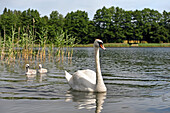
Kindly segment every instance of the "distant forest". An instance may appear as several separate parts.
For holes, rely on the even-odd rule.
[[[22,34],[26,33],[35,35],[35,41],[36,39],[38,44],[39,36],[46,30],[48,39],[47,37],[49,43],[52,41],[56,40],[59,32],[64,32],[76,38],[76,43],[86,44],[91,43],[97,38],[102,39],[106,43],[121,43],[125,40],[131,40],[146,41],[149,43],[170,43],[170,12],[164,11],[161,13],[156,10],[146,8],[142,10],[128,11],[121,8],[113,6],[109,8],[103,7],[102,9],[98,9],[94,15],[93,20],[89,20],[88,13],[84,11],[78,10],[74,12],[67,13],[65,17],[57,11],[52,11],[50,15],[41,17],[39,12],[33,9],[29,9],[22,12],[17,10],[12,11],[12,10],[5,8],[3,12],[0,16],[0,37],[2,41],[4,36],[8,38],[12,37],[12,32],[15,31],[15,35],[18,36]]]

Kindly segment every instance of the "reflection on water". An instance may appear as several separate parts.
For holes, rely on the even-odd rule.
[[[26,81],[28,82],[32,82],[30,81],[34,82],[33,81],[41,82],[46,79],[44,78],[48,75],[46,74],[40,74],[36,75],[26,75]]]
[[[78,70],[83,69],[91,69],[95,71],[94,60],[94,52],[93,48],[74,48],[74,52],[71,64],[66,59],[62,62],[47,62],[42,63],[44,67],[48,69],[48,73],[45,75],[37,75],[25,76],[25,64],[17,64],[13,66],[9,66],[4,64],[0,62],[0,111],[3,111],[3,113],[21,113],[25,110],[25,113],[31,112],[35,113],[40,112],[61,113],[100,113],[110,113],[114,112],[119,113],[169,113],[170,107],[169,108],[170,102],[170,48],[107,48],[106,51],[100,51],[101,68],[104,81],[108,90],[106,94],[91,93],[68,91],[70,87],[67,83],[64,76],[64,70],[66,70],[70,73],[73,73]],[[33,110],[29,110],[30,107]]]
[[[67,99],[66,97],[66,102],[70,101],[77,102],[78,106],[77,105],[77,109],[95,109],[95,113],[100,113],[103,108],[104,99],[106,99],[106,93],[92,93],[82,92],[72,91],[68,91],[66,95]]]

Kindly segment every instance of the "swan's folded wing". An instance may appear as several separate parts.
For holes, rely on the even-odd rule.
[[[85,74],[86,77],[89,77],[87,78],[92,84],[96,84],[96,72],[92,71],[94,70],[87,69],[85,70],[80,70],[81,72]]]
[[[70,86],[73,90],[84,91],[94,91],[96,82],[96,73],[93,71],[88,69],[86,70],[79,70],[72,75],[70,74],[66,71],[65,72],[65,76]]]
[[[84,70],[79,70],[73,74],[73,81],[72,79],[73,83],[74,87],[73,85],[74,88],[73,89],[81,91],[81,90],[84,91],[93,91],[94,90],[96,81],[93,81],[96,79],[92,78],[95,76],[86,74],[88,73],[90,73]]]

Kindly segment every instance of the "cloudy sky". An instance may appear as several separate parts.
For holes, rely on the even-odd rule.
[[[48,17],[51,12],[56,10],[61,14],[65,16],[68,12],[79,10],[85,11],[88,12],[89,18],[92,19],[96,11],[104,6],[105,6],[108,8],[112,6],[118,7],[117,6],[126,10],[134,10],[138,9],[141,10],[145,8],[148,8],[157,10],[162,13],[163,10],[170,11],[170,1],[168,0],[0,0],[0,14],[2,14],[5,7],[10,9],[13,10],[19,10],[23,11],[28,9],[29,8],[33,9],[37,9],[41,15],[42,16],[47,15]]]

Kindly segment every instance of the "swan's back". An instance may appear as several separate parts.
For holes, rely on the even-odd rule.
[[[42,68],[38,70],[38,73],[42,73],[41,74],[49,72],[46,70],[48,69]]]
[[[29,75],[36,75],[37,73],[37,71],[33,69],[30,69],[24,74]]]
[[[66,76],[65,76],[70,86],[73,90],[84,91],[93,91],[95,90],[96,78],[96,73],[93,71],[88,69],[86,70],[79,70],[72,75],[71,76],[68,72],[64,72],[66,73]]]

